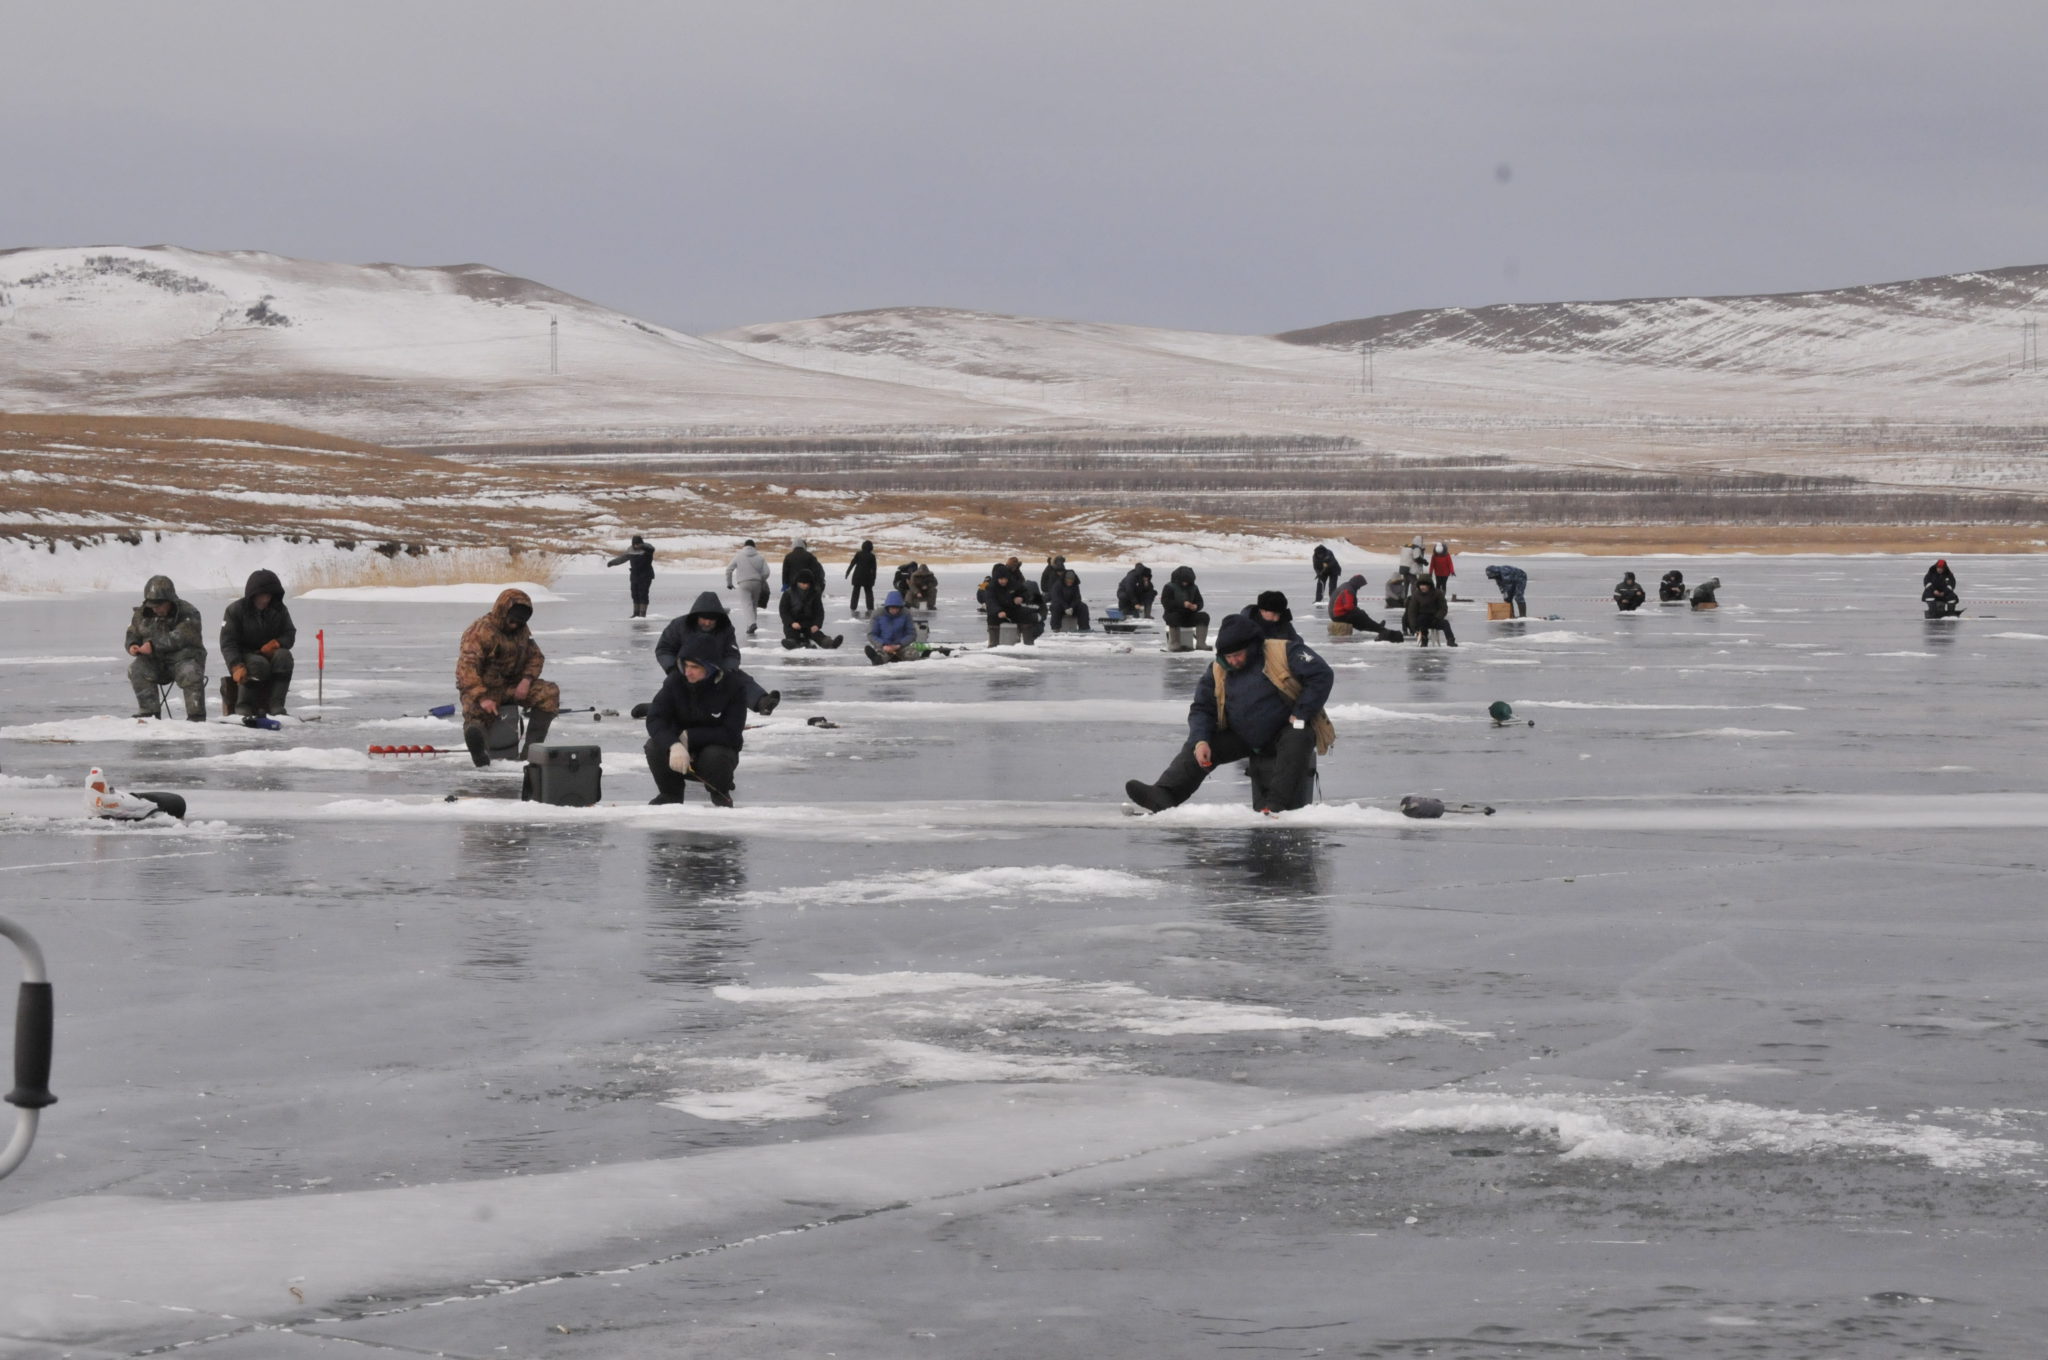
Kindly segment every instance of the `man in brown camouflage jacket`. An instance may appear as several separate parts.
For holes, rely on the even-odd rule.
[[[477,767],[489,764],[488,732],[504,706],[522,706],[528,710],[527,745],[543,742],[560,704],[559,687],[540,678],[545,659],[527,624],[533,612],[531,599],[523,590],[508,588],[501,593],[491,611],[471,624],[462,636],[456,669],[465,743]]]

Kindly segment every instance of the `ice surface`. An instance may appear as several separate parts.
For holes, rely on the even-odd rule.
[[[1297,622],[1340,670],[1320,804],[1268,820],[1227,768],[1188,806],[1145,819],[1122,808],[1123,781],[1155,777],[1178,747],[1202,657],[1082,638],[880,669],[857,654],[745,649],[784,701],[746,734],[736,809],[650,807],[638,723],[568,713],[550,738],[602,748],[605,802],[591,809],[520,803],[518,767],[366,754],[373,742],[461,743],[455,723],[416,715],[451,699],[454,643],[479,604],[390,599],[295,600],[300,629],[329,633],[326,712],[304,659],[285,731],[133,719],[117,644],[126,597],[0,603],[0,884],[47,954],[59,1001],[56,1092],[30,1160],[0,1187],[0,1354],[288,1355],[338,1345],[459,1354],[900,1355],[930,1332],[935,1353],[1197,1355],[1248,1344],[1388,1355],[1567,1350],[1725,1357],[2030,1352],[2044,1328],[2038,1183],[2048,1172],[2047,986],[2038,967],[2047,734],[2030,642],[2048,635],[2048,563],[1950,557],[2001,617],[1932,625],[1918,618],[1919,561],[1761,558],[1707,563],[1731,609],[1618,617],[1601,604],[1614,564],[1551,558],[1532,565],[1532,607],[1566,619],[1491,623],[1458,604],[1456,650],[1331,641],[1307,607]],[[660,618],[623,619],[623,582],[569,575],[536,618],[566,704],[624,711],[653,692]],[[122,828],[78,817],[78,782],[98,764],[122,787],[184,793],[193,820]],[[1213,612],[1275,585],[1306,599],[1303,572],[1203,569]],[[936,639],[979,647],[965,574],[946,579]],[[1395,810],[1406,792],[1496,808],[1422,823]],[[656,609],[686,607],[710,576],[664,572]],[[198,590],[210,631],[232,591]]]

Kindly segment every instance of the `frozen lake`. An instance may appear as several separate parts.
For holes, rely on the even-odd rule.
[[[411,716],[451,699],[455,639],[478,605],[297,601],[301,682],[283,732],[129,721],[119,648],[126,596],[0,603],[0,909],[38,935],[60,1007],[53,1106],[27,1165],[0,1185],[0,1356],[303,1355],[862,1357],[1301,1355],[2013,1356],[2040,1352],[2048,1090],[2044,888],[2048,558],[1957,559],[1966,618],[1919,618],[1920,560],[1739,558],[1678,565],[1723,580],[1720,611],[1615,613],[1606,595],[1625,564],[1651,584],[1667,563],[1526,559],[1533,618],[1499,625],[1460,605],[1456,651],[1323,639],[1303,569],[1202,570],[1212,614],[1280,586],[1338,675],[1321,806],[1267,822],[1226,770],[1186,809],[1140,821],[1119,810],[1126,778],[1155,778],[1182,741],[1188,694],[1205,660],[1099,634],[876,670],[858,652],[749,651],[750,669],[785,701],[747,737],[735,810],[652,808],[636,722],[565,716],[554,737],[604,746],[608,807],[558,810],[517,803],[517,767],[365,755],[369,743],[461,744],[455,724]],[[659,618],[630,621],[618,573],[568,578],[534,619],[566,703],[624,710],[653,693]],[[77,816],[90,765],[125,787],[185,792],[189,825],[119,829]],[[983,641],[964,571],[946,572],[934,640]],[[1495,805],[1496,816],[1408,822],[1391,810],[1406,792]],[[684,610],[709,575],[663,574],[655,613]],[[327,707],[313,706],[311,632],[328,632]],[[1099,608],[1116,573],[1083,569]],[[212,635],[227,596],[197,595]]]

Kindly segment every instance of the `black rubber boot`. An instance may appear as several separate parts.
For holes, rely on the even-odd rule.
[[[487,733],[482,726],[474,724],[465,724],[463,731],[463,739],[475,766],[479,768],[487,767],[490,763]]]
[[[781,697],[780,690],[771,690],[760,701],[755,711],[763,716],[771,715],[779,704]]]
[[[525,731],[526,740],[521,752],[521,759],[525,758],[527,753],[534,745],[544,743],[553,720],[556,715],[550,712],[533,711],[529,713]]]
[[[1128,800],[1148,813],[1158,813],[1178,805],[1170,795],[1158,786],[1134,779],[1126,782],[1125,791]]]

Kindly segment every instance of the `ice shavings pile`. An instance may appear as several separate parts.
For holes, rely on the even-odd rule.
[[[1063,866],[1006,866],[951,873],[940,870],[921,870],[885,878],[848,880],[809,887],[747,892],[728,900],[737,905],[794,904],[798,906],[871,905],[917,902],[999,899],[1003,900],[1072,901],[1093,898],[1156,897],[1164,890],[1158,881],[1122,870]]]
[[[1425,1104],[1387,1120],[1388,1131],[1424,1133],[1500,1132],[1554,1142],[1565,1160],[1609,1161],[1649,1170],[1672,1163],[1748,1154],[1806,1157],[1840,1151],[1921,1158],[1945,1171],[1984,1171],[2042,1155],[2042,1145],[2029,1140],[1977,1137],[1935,1125],[1895,1123],[1851,1113],[1813,1113],[1718,1100],[1647,1096],[1589,1098],[1504,1096]]]

